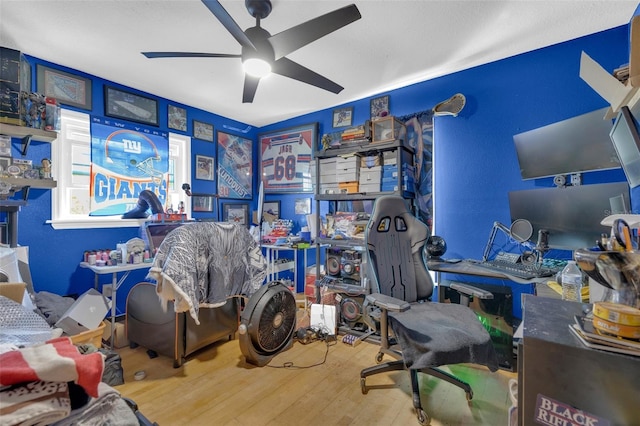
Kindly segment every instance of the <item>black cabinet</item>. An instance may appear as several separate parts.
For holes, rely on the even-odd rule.
[[[524,425],[552,424],[556,425],[575,424],[640,425],[640,411],[637,406],[640,393],[640,357],[586,348],[568,328],[574,321],[574,315],[583,315],[584,304],[524,294],[523,304],[524,310],[523,339],[518,348],[518,404],[519,424]]]

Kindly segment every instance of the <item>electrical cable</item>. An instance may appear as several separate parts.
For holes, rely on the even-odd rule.
[[[300,366],[296,365],[291,361],[284,362],[282,365],[272,365],[268,364],[265,366],[278,369],[306,369],[316,367],[325,364],[328,356],[329,351],[329,347],[333,346],[337,344],[337,339],[333,339],[332,343],[328,340],[329,335],[327,335],[324,340],[326,345],[326,349],[322,361],[317,363],[305,366]]]

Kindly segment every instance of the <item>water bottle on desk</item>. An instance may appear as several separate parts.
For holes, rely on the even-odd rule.
[[[581,302],[582,273],[574,260],[570,260],[561,272],[562,298],[564,300]]]

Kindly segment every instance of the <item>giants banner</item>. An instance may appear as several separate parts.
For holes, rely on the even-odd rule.
[[[156,130],[152,130],[115,121],[92,117],[91,130],[91,170],[90,193],[91,207],[90,216],[121,215],[136,206],[140,192],[144,190],[149,190],[155,193],[163,205],[166,203],[169,162],[169,151],[168,134]]]

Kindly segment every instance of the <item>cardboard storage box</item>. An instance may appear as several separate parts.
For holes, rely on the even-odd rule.
[[[374,167],[381,166],[382,164],[382,155],[378,154],[374,155],[365,156],[361,157],[360,165],[361,169]]]
[[[111,337],[111,331],[112,325],[110,321],[104,321],[106,325],[102,334],[102,339],[108,343],[110,347],[121,348],[128,346],[129,344],[126,334],[125,324],[121,322],[116,322],[114,330],[114,345],[112,345],[110,341]]]
[[[356,181],[360,180],[359,179],[359,170],[350,170],[346,171],[343,171],[336,174],[336,179],[339,184],[342,183]]]
[[[90,289],[79,297],[61,317],[59,321],[56,323],[56,327],[61,328],[67,335],[76,335],[86,331],[98,328],[110,308],[110,300],[94,289]]]
[[[94,329],[88,330],[78,334],[70,336],[72,343],[76,345],[87,344],[91,344],[98,348],[102,346],[103,331],[106,327],[107,321],[105,320],[100,323],[98,327]]]
[[[329,183],[325,184],[321,184],[320,187],[320,194],[338,194],[340,193],[340,189],[337,183]]]
[[[357,193],[358,191],[358,182],[356,181],[352,181],[350,182],[341,182],[339,183],[340,193],[349,193],[347,194],[353,193]]]
[[[376,166],[369,168],[361,168],[359,182],[361,184],[370,184],[375,183],[379,184],[381,180],[381,172],[382,166]]]
[[[369,183],[365,184],[361,183],[359,186],[359,191],[362,193],[376,192],[380,192],[381,185],[379,181],[376,183]]]
[[[25,293],[26,283],[6,283],[2,282],[0,285],[0,295],[4,296],[20,304],[22,304]]]
[[[359,169],[360,165],[359,157],[352,155],[354,156],[342,157],[337,157],[336,162],[336,171],[339,173],[343,171],[346,171],[355,169]]]

